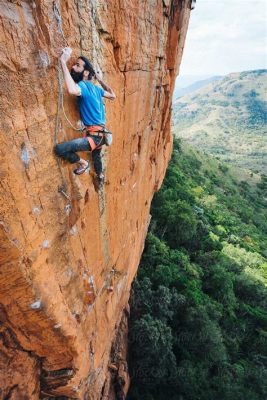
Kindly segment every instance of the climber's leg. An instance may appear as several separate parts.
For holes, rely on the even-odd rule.
[[[95,171],[99,180],[104,180],[103,168],[102,165],[101,148],[99,149],[97,149],[92,152],[92,155],[94,166]]]
[[[73,164],[73,163],[77,163],[79,167],[74,170],[74,173],[79,174],[83,173],[84,172],[88,169],[89,169],[89,165],[88,161],[84,160],[80,156],[76,154],[76,152],[83,151],[91,151],[91,148],[87,139],[88,138],[78,138],[80,139],[76,139],[58,144],[55,147],[55,154]]]
[[[88,138],[80,138],[76,139],[58,144],[55,147],[55,154],[71,163],[76,163],[80,161],[82,159],[76,153],[76,152],[83,151],[91,151],[91,148],[87,139]]]

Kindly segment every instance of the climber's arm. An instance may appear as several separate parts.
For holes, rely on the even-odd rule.
[[[81,91],[80,87],[76,84],[71,76],[68,68],[66,63],[70,57],[70,51],[66,49],[69,49],[70,48],[64,48],[62,54],[60,58],[63,72],[65,82],[69,93],[74,95],[79,96],[81,95]]]
[[[117,97],[116,96],[113,90],[105,83],[100,79],[100,75],[97,73],[96,72],[95,77],[100,84],[104,90],[104,92],[103,97],[107,98],[111,100],[113,100]]]
[[[105,90],[104,93],[103,97],[107,98],[111,100],[115,100],[116,96],[114,92],[113,91],[111,92]]]
[[[65,61],[64,60],[63,62],[61,58],[61,63],[64,77],[65,82],[69,93],[74,95],[79,96],[81,95],[81,90],[79,86],[75,83],[71,76]]]

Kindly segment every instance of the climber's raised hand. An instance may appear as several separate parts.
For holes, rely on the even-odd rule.
[[[98,71],[96,72],[95,73],[95,78],[97,81],[101,81],[101,75],[99,71]]]
[[[95,71],[95,78],[100,84],[104,90],[104,97],[110,99],[110,100],[114,100],[116,97],[116,96],[113,90],[103,81],[101,77],[101,74],[98,70],[96,73]]]
[[[71,55],[72,51],[73,50],[69,47],[66,47],[62,49],[62,53],[60,57],[61,62],[65,62],[66,63],[69,59]]]

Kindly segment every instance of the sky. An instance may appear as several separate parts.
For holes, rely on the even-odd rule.
[[[205,76],[224,75],[233,72],[238,72],[247,70],[267,68],[267,0],[197,0],[195,8],[191,13],[189,25],[180,72],[180,76],[189,75]]]

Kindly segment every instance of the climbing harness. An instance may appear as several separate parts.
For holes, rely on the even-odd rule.
[[[82,131],[83,137],[87,138],[88,141],[91,149],[91,151],[93,151],[101,148],[103,144],[103,136],[104,138],[102,131],[103,127],[101,126],[88,126]],[[95,136],[100,137],[101,139],[98,145],[95,142],[93,138]]]
[[[87,138],[91,147],[92,151],[99,148],[104,144],[108,146],[112,145],[112,133],[102,126],[87,126],[83,131],[83,136]],[[95,143],[92,137],[92,136],[96,136],[102,138],[99,144],[97,146]]]

